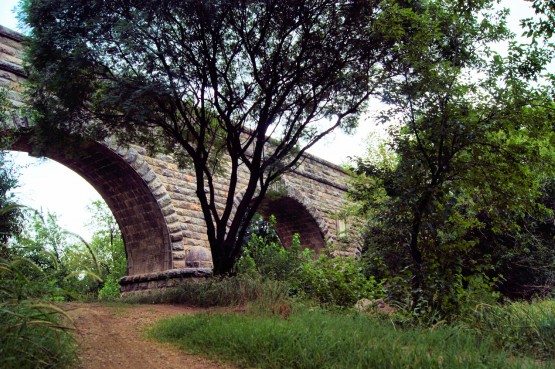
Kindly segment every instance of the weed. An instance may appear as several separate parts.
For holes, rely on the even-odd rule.
[[[267,280],[257,276],[238,275],[220,278],[213,278],[205,280],[189,280],[173,288],[161,291],[155,291],[147,295],[141,295],[123,298],[123,301],[130,303],[178,303],[201,307],[228,306],[233,306],[244,305],[251,302],[257,301],[259,305],[270,306],[283,299],[287,296],[287,287],[284,283],[273,280]]]

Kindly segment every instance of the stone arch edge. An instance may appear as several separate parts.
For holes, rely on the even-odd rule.
[[[189,260],[198,258],[197,252],[185,253],[184,236],[178,216],[172,204],[172,200],[158,176],[143,157],[144,153],[140,152],[136,147],[115,147],[108,142],[103,144],[118,155],[130,165],[144,181],[154,197],[164,218],[170,239],[171,251],[171,262],[170,269],[164,271],[131,275],[121,278],[119,282],[122,295],[126,296],[144,293],[145,291],[175,287],[180,283],[186,280],[202,279],[210,277],[212,273],[212,267],[205,267],[205,263],[190,263]],[[192,264],[191,267],[175,268],[175,261],[185,259],[188,264]]]
[[[127,295],[155,288],[170,287],[185,279],[204,278],[212,274],[212,268],[173,268],[176,259],[184,259],[183,252],[184,248],[183,243],[184,238],[176,212],[172,204],[171,199],[163,184],[140,152],[134,147],[123,148],[112,145],[108,141],[102,142],[97,141],[92,144],[102,147],[114,156],[119,158],[130,167],[143,182],[156,202],[159,212],[162,216],[165,231],[166,247],[164,252],[167,256],[167,262],[163,270],[143,273],[136,273],[122,277],[119,281],[121,293]],[[31,132],[28,128],[17,134],[12,150],[28,152],[32,150],[28,140]],[[59,151],[55,150],[51,153],[47,153],[43,156],[67,166],[64,162],[58,159],[64,155],[62,151],[55,155],[51,154]],[[0,132],[0,136],[11,134],[14,129],[5,129]],[[176,258],[176,254],[181,256]]]
[[[301,192],[285,177],[283,176],[276,181],[278,187],[286,193],[288,197],[292,198],[305,208],[309,215],[313,218],[321,233],[325,242],[332,241],[329,228],[326,221],[319,211],[306,196],[302,196]],[[234,209],[233,214],[238,206],[243,194],[245,193],[246,189],[242,189],[235,198],[234,203]]]

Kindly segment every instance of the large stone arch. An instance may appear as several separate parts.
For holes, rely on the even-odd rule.
[[[74,171],[92,185],[107,203],[115,217],[123,236],[127,257],[128,275],[137,275],[161,272],[172,269],[172,244],[180,243],[182,237],[179,227],[173,230],[167,225],[177,222],[170,199],[161,183],[142,157],[133,148],[114,150],[104,143],[92,142],[81,143],[78,150],[72,150],[69,154],[62,148],[50,147],[40,155],[58,162]],[[11,146],[12,150],[33,153],[33,147],[30,141],[31,134],[22,134]]]

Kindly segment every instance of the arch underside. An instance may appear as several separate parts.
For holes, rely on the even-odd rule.
[[[116,219],[122,233],[127,255],[128,275],[133,275],[164,271],[172,268],[170,236],[160,207],[145,181],[122,157],[107,147],[97,142],[89,142],[80,146],[78,153],[73,152],[70,156],[62,149],[50,148],[42,154],[46,157],[56,161],[76,172],[94,187],[106,202]],[[23,135],[10,149],[31,153],[33,148],[27,135]]]
[[[324,248],[326,243],[323,234],[314,218],[302,203],[291,197],[286,196],[275,199],[264,199],[259,208],[259,212],[266,218],[271,215],[275,216],[277,223],[277,232],[280,239],[285,248],[289,248],[291,246],[294,234],[298,234],[301,242],[301,246],[319,251]]]

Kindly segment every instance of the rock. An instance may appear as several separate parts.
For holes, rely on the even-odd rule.
[[[368,310],[372,307],[374,303],[370,300],[366,298],[364,298],[360,300],[355,304],[355,309],[359,312],[364,312]]]
[[[207,249],[201,246],[194,246],[188,249],[186,254],[185,261],[187,267],[211,267],[212,263],[211,255]]]
[[[394,312],[394,310],[389,304],[385,303],[383,299],[378,299],[374,301],[364,298],[355,303],[355,308],[357,311],[362,313],[371,310],[375,310],[386,314],[390,314]]]

